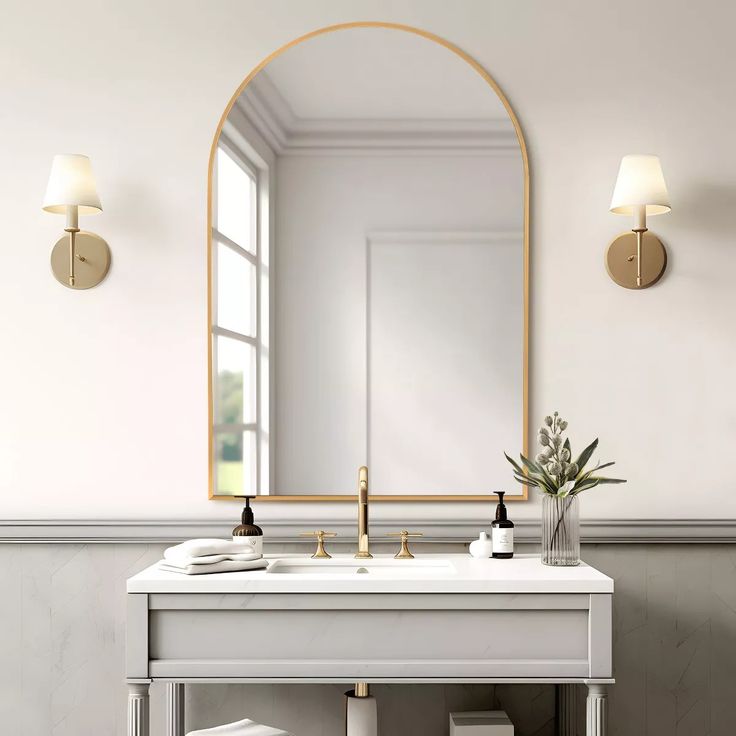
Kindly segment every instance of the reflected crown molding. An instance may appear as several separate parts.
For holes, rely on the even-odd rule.
[[[253,125],[276,155],[285,156],[378,154],[382,152],[421,155],[431,153],[435,155],[520,155],[518,139],[511,119],[485,120],[437,119],[329,119],[301,118],[296,115],[263,69],[249,84],[245,92],[236,100],[235,107]]]
[[[199,521],[195,520],[158,521],[138,520],[0,520],[0,542],[23,543],[171,543],[199,537],[229,537],[234,521],[230,518],[226,520]],[[584,543],[736,543],[736,519],[637,519],[593,519],[581,521],[581,538]],[[485,522],[470,519],[418,520],[401,520],[403,526],[425,532],[422,542],[461,543],[472,541]],[[297,536],[313,523],[302,517],[259,522],[269,543],[305,542]],[[340,534],[331,544],[355,545],[355,523],[353,519],[329,521],[330,529]],[[540,535],[538,521],[515,521],[516,539],[519,543],[538,544]],[[398,522],[390,520],[371,521],[371,538],[378,542],[392,540],[387,534],[396,530]]]

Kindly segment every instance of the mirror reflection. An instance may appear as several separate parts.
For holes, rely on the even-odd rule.
[[[370,466],[372,495],[462,498],[504,490],[517,497],[523,490],[511,480],[501,449],[519,446],[524,424],[525,266],[525,178],[522,152],[511,118],[488,80],[464,58],[435,40],[393,28],[358,27],[323,33],[286,48],[253,76],[230,110],[217,139],[211,181],[211,450],[213,495],[328,496],[354,494],[358,466]]]

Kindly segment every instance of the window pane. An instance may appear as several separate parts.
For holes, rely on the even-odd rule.
[[[254,495],[256,487],[256,439],[255,432],[248,431],[241,433],[219,433],[215,435],[215,482],[217,492],[221,494],[240,495]]]
[[[218,242],[217,261],[217,325],[248,336],[255,336],[256,269],[255,265],[226,245]]]
[[[217,361],[216,396],[217,397],[216,420],[218,424],[241,424],[255,423],[256,419],[255,363],[256,351],[254,346],[229,338],[216,336]]]
[[[255,193],[255,183],[251,175],[228,156],[222,149],[218,148],[217,157],[217,210],[216,229],[230,239],[245,249],[255,253],[254,235],[255,231],[255,213],[254,209]]]

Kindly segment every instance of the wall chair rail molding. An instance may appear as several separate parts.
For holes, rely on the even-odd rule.
[[[177,542],[196,537],[228,537],[232,527],[232,519],[206,521],[186,520],[94,520],[71,519],[67,520],[0,520],[0,543],[162,543]],[[581,521],[581,538],[583,543],[651,544],[714,543],[736,543],[736,519],[674,519],[670,520],[590,519]],[[423,542],[462,544],[474,538],[480,524],[479,520],[457,519],[438,520],[403,520],[402,525],[424,533]],[[299,535],[311,523],[303,518],[263,522],[264,531],[270,543],[305,543]],[[330,541],[331,545],[354,544],[355,524],[353,519],[344,518],[326,522],[339,535]],[[516,541],[522,544],[538,544],[540,532],[538,521],[521,521],[516,522]],[[373,539],[377,542],[395,543],[389,534],[396,531],[396,522],[389,520],[374,520],[371,527]]]

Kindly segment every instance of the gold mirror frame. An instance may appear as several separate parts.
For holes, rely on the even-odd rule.
[[[211,147],[208,166],[207,201],[207,330],[208,380],[208,474],[209,500],[237,500],[233,495],[216,495],[214,476],[215,472],[213,432],[214,412],[212,382],[212,231],[213,168],[218,144],[224,124],[236,101],[253,78],[274,59],[297,44],[327,33],[354,28],[385,28],[412,33],[439,44],[461,58],[482,77],[502,102],[513,124],[521,150],[524,174],[523,276],[523,349],[522,452],[528,456],[529,314],[530,182],[528,151],[519,121],[507,98],[491,75],[477,62],[461,49],[433,33],[407,25],[385,22],[361,21],[331,25],[309,32],[282,46],[259,63],[246,77],[233,94],[219,120]],[[494,494],[482,495],[370,495],[371,501],[400,502],[489,502],[499,498]],[[355,495],[312,494],[308,495],[269,495],[255,496],[254,501],[297,502],[326,502],[355,501]],[[528,499],[528,487],[524,486],[522,495],[506,497],[505,501],[520,501]]]

